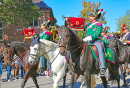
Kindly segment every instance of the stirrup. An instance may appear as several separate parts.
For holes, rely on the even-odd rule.
[[[100,69],[100,75],[101,77],[105,76],[105,69]]]

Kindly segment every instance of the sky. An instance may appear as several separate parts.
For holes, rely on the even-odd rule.
[[[110,27],[110,31],[108,32],[116,32],[117,28],[117,21],[116,19],[125,15],[127,10],[130,10],[130,0],[86,0],[84,1],[89,2],[87,1],[98,3],[100,1],[101,3],[101,5],[99,9],[102,9],[103,8],[105,12],[106,10],[105,18],[106,16],[107,24],[105,25],[102,26],[108,26]],[[42,0],[48,5],[48,6],[52,8],[54,16],[56,17],[57,21],[57,23],[59,26],[64,25],[64,19],[63,21],[62,16],[63,14],[66,18],[69,14],[70,17],[75,17],[79,16],[81,11],[83,10],[83,6],[81,2],[85,0]]]

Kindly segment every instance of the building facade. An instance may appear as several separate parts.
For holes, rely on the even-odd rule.
[[[32,40],[31,38],[27,39],[25,39],[24,35],[21,35],[21,31],[20,30],[16,30],[16,29],[20,29],[25,28],[25,27],[22,22],[18,22],[18,25],[17,26],[13,24],[12,25],[8,25],[0,23],[0,43],[7,43],[11,41],[17,41],[28,44],[29,45],[31,44]],[[40,0],[31,0],[41,9],[39,9],[42,14],[43,12],[43,16],[38,18],[37,20],[33,20],[32,18],[32,24],[31,22],[29,26],[32,27],[36,27],[36,33],[37,33],[43,29],[40,29],[41,24],[45,21],[49,19],[50,17],[54,18],[51,20],[51,25],[55,25],[56,24],[56,20],[53,14],[52,8],[47,5],[44,1]]]

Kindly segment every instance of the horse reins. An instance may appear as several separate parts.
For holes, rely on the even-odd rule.
[[[81,54],[79,56],[75,61],[74,63],[72,60],[72,58],[70,58],[70,60],[74,69],[77,73],[79,73],[76,68],[76,64],[77,62],[80,58]],[[85,44],[84,43],[80,43],[82,44],[78,44],[70,47],[68,48],[72,48],[78,46],[80,46],[75,49],[71,51],[74,52],[76,51],[83,46],[85,47]],[[65,45],[61,45],[60,43],[59,47],[65,47],[66,49],[66,46]],[[69,32],[69,36],[68,40],[69,42],[70,36],[71,34]],[[67,47],[69,43],[68,41],[67,45]],[[66,31],[67,31],[66,29],[63,33]],[[63,43],[65,44],[64,41]],[[70,54],[69,52],[68,54]],[[63,36],[63,35],[62,34],[62,36]],[[61,36],[60,35],[60,37],[61,37]],[[79,42],[79,41],[78,40],[78,42]],[[84,50],[83,49],[83,51],[84,51]],[[81,51],[81,53],[82,53],[82,52]]]
[[[54,50],[52,49],[51,49],[48,51],[41,55],[43,55],[43,56],[48,53]],[[36,55],[32,54],[29,55],[33,58],[32,56],[41,57],[39,56],[37,56],[37,53]],[[55,58],[51,64],[52,64],[59,54],[55,57]],[[58,48],[57,45],[54,49]],[[40,51],[40,46],[39,49]],[[37,51],[38,51],[38,50],[37,49]],[[34,59],[35,59],[35,58],[34,57]],[[37,59],[38,59],[38,58],[37,57]]]

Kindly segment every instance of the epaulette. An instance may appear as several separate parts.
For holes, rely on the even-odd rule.
[[[102,23],[97,23],[97,26],[102,26]]]
[[[47,31],[46,33],[47,35],[51,35],[51,32]]]

